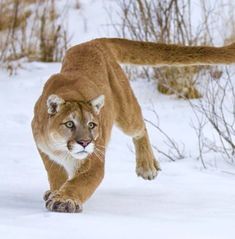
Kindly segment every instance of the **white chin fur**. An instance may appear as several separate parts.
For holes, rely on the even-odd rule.
[[[89,154],[93,153],[94,149],[94,145],[95,144],[91,143],[84,149],[81,145],[77,144],[73,145],[73,149],[70,152],[71,156],[76,159],[81,160],[85,159]]]
[[[90,153],[82,152],[74,153],[70,152],[71,155],[74,159],[81,160],[85,159],[89,154]]]

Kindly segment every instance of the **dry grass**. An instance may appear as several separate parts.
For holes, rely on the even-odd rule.
[[[0,31],[2,31],[14,28],[14,29],[26,24],[26,21],[31,14],[32,14],[30,10],[23,9],[24,7],[20,1],[14,0],[7,0],[5,1],[0,1]]]
[[[66,12],[67,5],[65,5],[62,14],[57,11],[56,0],[0,0],[0,32],[1,36],[0,41],[0,60],[7,69],[11,69],[18,64],[10,63],[21,58],[25,58],[29,60],[43,61],[46,62],[60,61],[63,57],[64,53],[68,46],[68,35],[64,23],[66,18],[67,10]]]

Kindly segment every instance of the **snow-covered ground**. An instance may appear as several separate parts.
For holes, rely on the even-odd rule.
[[[161,128],[178,142],[184,142],[186,159],[170,162],[161,155],[156,154],[161,164],[162,170],[155,181],[146,181],[135,176],[135,159],[131,139],[122,134],[118,129],[114,128],[111,141],[109,145],[106,157],[106,174],[103,182],[91,199],[85,204],[83,214],[64,214],[48,212],[44,207],[42,196],[48,185],[46,174],[40,158],[36,150],[32,137],[30,124],[32,117],[34,104],[41,92],[44,83],[51,74],[59,71],[60,67],[59,63],[47,64],[32,62],[24,65],[17,75],[9,78],[5,72],[0,72],[0,170],[0,238],[65,238],[72,237],[85,239],[98,238],[150,238],[233,239],[235,235],[235,175],[222,172],[219,168],[203,169],[201,163],[194,159],[197,155],[197,140],[190,123],[195,119],[188,103],[173,97],[159,95],[156,91],[153,83],[140,80],[132,82],[132,86],[141,104],[145,118],[155,122],[156,118],[152,112],[153,108],[157,111]],[[104,35],[98,26],[102,26],[105,22],[105,14],[100,11],[95,15],[96,10],[106,1],[85,1],[84,10],[89,17],[86,21],[88,28],[83,29],[83,23],[77,28],[82,37],[76,41],[81,41]],[[167,149],[158,132],[151,125],[147,124],[151,138],[152,144],[160,148]],[[95,17],[100,17],[97,23]],[[92,26],[95,21],[97,27]]]

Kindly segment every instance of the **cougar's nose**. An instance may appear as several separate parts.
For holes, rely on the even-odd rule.
[[[90,144],[91,142],[91,140],[78,140],[77,143],[84,147],[84,148]]]

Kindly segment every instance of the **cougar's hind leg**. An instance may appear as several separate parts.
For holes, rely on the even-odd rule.
[[[136,99],[133,94],[133,96],[127,109],[121,109],[122,113],[116,121],[117,125],[123,132],[132,137],[135,148],[136,156],[136,171],[137,175],[142,177],[142,178],[150,180],[154,179],[157,175],[160,168],[158,161],[155,159],[152,148],[150,143],[149,138],[140,107]]]

